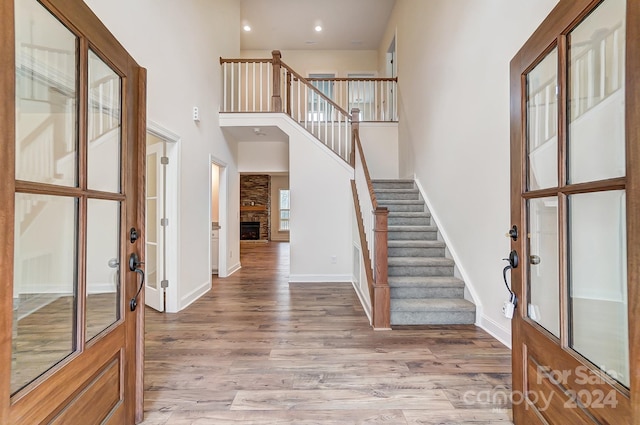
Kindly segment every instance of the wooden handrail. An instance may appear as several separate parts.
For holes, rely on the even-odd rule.
[[[389,78],[391,77],[383,78],[373,77],[369,78],[363,77],[352,78],[344,77],[309,77],[306,81],[338,81],[342,82],[347,81],[347,82],[356,81],[366,81],[395,82],[399,81],[397,77]]]
[[[361,209],[355,180],[351,180],[351,184],[358,228],[359,237],[362,251],[361,254],[364,260],[364,265],[369,293],[372,304],[372,310],[374,310],[375,292],[375,286],[373,272],[373,267],[371,261],[371,257],[366,238],[366,231],[365,233],[363,218]]]
[[[363,165],[363,169],[366,177],[367,184],[369,191],[374,210],[378,209],[378,205],[377,200],[368,168],[364,154],[359,135],[359,130],[354,131],[353,139],[354,149],[356,144],[360,159]]]
[[[379,330],[390,329],[390,288],[388,282],[388,209],[378,205],[359,134],[359,110],[355,107],[352,111],[352,135],[353,145],[351,155],[352,166],[356,167],[355,160],[357,154],[360,159],[375,217],[373,228],[374,234],[373,238],[375,273],[372,266],[371,253],[368,248],[360,204],[355,180],[352,180],[352,188],[356,205],[356,214],[365,264],[372,307],[372,328]]]
[[[272,63],[272,59],[250,59],[244,58],[234,59],[224,58],[220,57],[220,63],[221,65],[225,63]]]
[[[297,79],[300,81],[337,110],[343,114],[351,119],[351,114],[341,107],[331,99],[319,90],[319,89],[309,82],[309,80],[303,77],[295,71],[289,66],[283,62],[281,62],[281,66],[283,67]]]

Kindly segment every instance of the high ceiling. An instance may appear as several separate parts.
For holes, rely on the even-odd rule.
[[[396,0],[241,0],[241,26],[249,25],[252,30],[248,32],[241,29],[241,50],[374,50],[378,48]],[[319,24],[322,28],[321,33],[314,30]]]

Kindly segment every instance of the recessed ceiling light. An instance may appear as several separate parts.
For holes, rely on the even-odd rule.
[[[244,24],[243,29],[245,32],[249,32],[251,31],[251,27],[249,25],[245,25]]]
[[[315,31],[317,32],[321,32],[322,30],[322,26],[318,25],[315,26]]]

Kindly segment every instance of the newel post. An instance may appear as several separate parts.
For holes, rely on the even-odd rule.
[[[360,122],[359,118],[360,112],[359,108],[352,108],[351,112],[351,116],[352,144],[351,149],[350,164],[355,167],[355,159],[356,141],[355,134],[358,133],[359,138],[359,122]]]
[[[272,109],[271,113],[272,112],[282,112],[282,100],[280,95],[281,91],[281,52],[275,49],[272,53],[273,81]]]
[[[388,208],[379,207],[374,211],[375,217],[374,240],[375,253],[374,298],[372,301],[373,307],[373,328],[379,330],[390,329],[390,289],[388,283]]]

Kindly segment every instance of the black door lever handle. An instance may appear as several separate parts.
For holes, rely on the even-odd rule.
[[[144,287],[145,277],[144,271],[139,267],[145,263],[140,261],[138,256],[136,253],[132,253],[129,258],[129,269],[134,272],[140,275],[141,279],[139,287],[134,297],[130,301],[130,310],[135,312],[137,305],[137,300],[140,293],[143,287]]]

